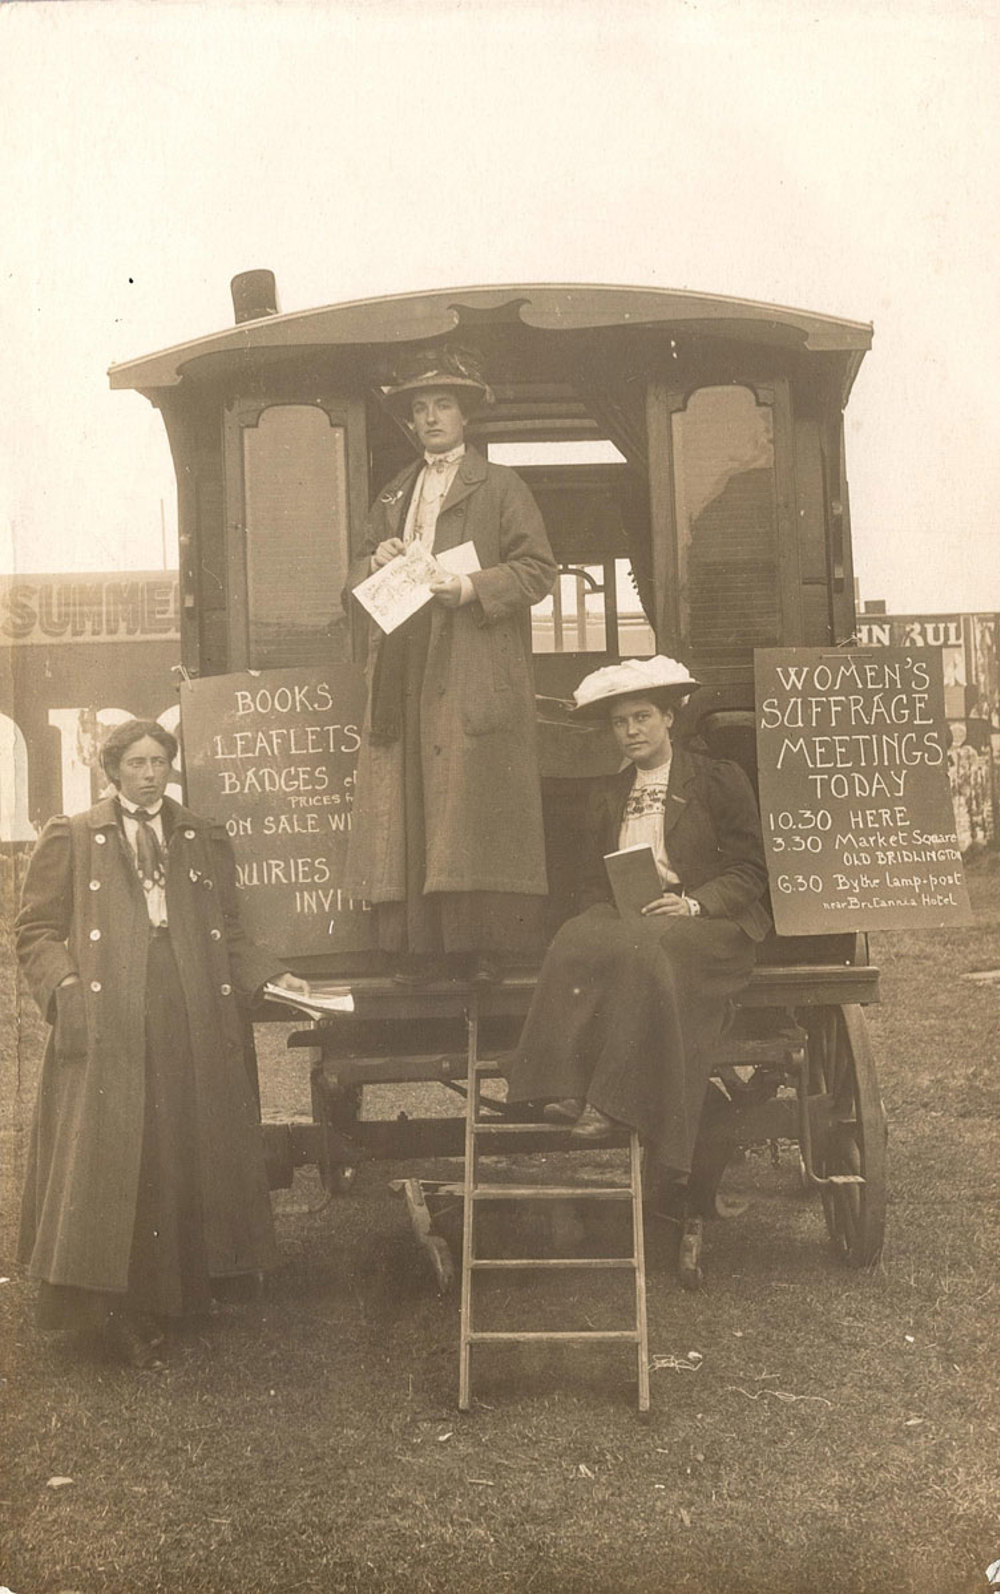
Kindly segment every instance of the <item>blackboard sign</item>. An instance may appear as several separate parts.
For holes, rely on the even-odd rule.
[[[288,957],[364,949],[372,945],[371,916],[365,904],[340,890],[351,823],[356,761],[365,699],[362,672],[343,663],[325,669],[294,668],[242,673],[185,681],[180,698],[188,800],[197,812],[225,823],[234,846],[243,920],[248,930]]]
[[[755,655],[758,768],[761,813],[775,923],[779,934],[801,934],[970,923],[971,917],[949,788],[942,663],[939,650],[876,649],[868,652],[809,649],[759,650]]]

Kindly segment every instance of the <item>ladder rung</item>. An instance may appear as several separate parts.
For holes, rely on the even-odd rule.
[[[561,1269],[569,1268],[635,1270],[637,1264],[634,1256],[625,1258],[556,1258],[472,1259],[471,1266],[477,1270],[530,1269],[552,1268]]]
[[[551,1137],[568,1136],[572,1128],[570,1124],[563,1126],[536,1122],[523,1123],[506,1120],[476,1120],[473,1125],[473,1133],[477,1135],[543,1135]],[[629,1150],[628,1133],[611,1137],[601,1146],[600,1150]],[[566,1149],[577,1149],[573,1142],[569,1142]],[[589,1149],[584,1146],[578,1149]]]
[[[473,1200],[572,1199],[632,1200],[633,1192],[630,1187],[608,1186],[570,1186],[566,1187],[548,1186],[482,1185],[471,1189],[470,1194]]]
[[[524,1122],[503,1118],[495,1119],[476,1119],[473,1124],[474,1133],[488,1132],[493,1133],[544,1134],[553,1136],[570,1133],[572,1124],[560,1125],[530,1121]]]
[[[602,1331],[588,1330],[584,1331],[473,1331],[466,1336],[468,1343],[529,1342],[545,1341],[566,1342],[605,1342],[638,1343],[639,1335],[637,1330],[614,1330]]]
[[[571,1126],[567,1125],[564,1131],[558,1126],[534,1122],[520,1123],[499,1119],[495,1121],[487,1120],[476,1120],[473,1125],[474,1133],[555,1135],[568,1132]]]

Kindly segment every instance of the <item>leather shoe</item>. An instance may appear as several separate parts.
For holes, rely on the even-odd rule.
[[[585,1108],[585,1102],[579,1098],[567,1098],[548,1102],[542,1109],[542,1118],[548,1123],[565,1127],[574,1125],[581,1117]]]
[[[570,1138],[575,1142],[593,1145],[605,1143],[623,1130],[623,1126],[603,1113],[591,1104],[587,1102],[582,1113],[570,1132]]]

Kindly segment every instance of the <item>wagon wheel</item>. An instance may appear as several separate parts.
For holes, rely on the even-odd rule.
[[[826,1226],[835,1249],[850,1266],[861,1268],[877,1265],[883,1249],[887,1195],[887,1126],[864,1016],[858,1005],[820,1009],[811,1022],[808,1060],[810,1093],[830,1096],[833,1115],[826,1133],[817,1136],[814,1151],[815,1172],[822,1177],[841,1175],[862,1176],[864,1183],[833,1184],[821,1187]]]

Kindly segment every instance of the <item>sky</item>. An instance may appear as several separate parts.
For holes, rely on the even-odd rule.
[[[891,613],[1000,609],[1000,461],[992,395],[1000,365],[996,262],[1000,256],[1000,0],[614,0],[489,0],[180,3],[153,0],[0,0],[0,125],[5,213],[0,258],[0,571],[151,569],[176,562],[175,482],[160,419],[139,394],[109,392],[107,366],[232,324],[229,278],[252,267],[273,269],[283,311],[390,293],[463,285],[552,281],[644,285],[731,294],[874,323],[875,335],[848,408],[847,451],[856,562],[863,599],[886,599]]]

